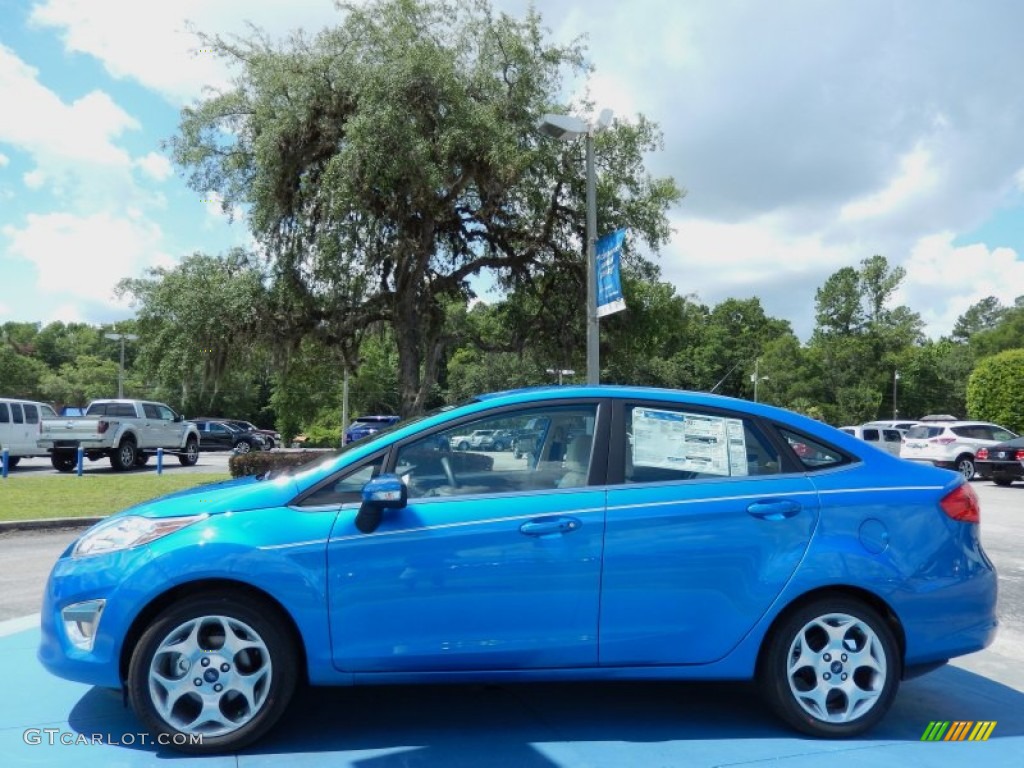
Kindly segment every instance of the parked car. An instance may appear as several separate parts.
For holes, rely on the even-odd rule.
[[[1024,437],[1018,437],[992,446],[979,448],[977,453],[975,462],[977,470],[981,475],[990,477],[997,485],[1008,486],[1012,484],[1014,480],[1024,479]]]
[[[413,420],[301,466],[184,491],[119,512],[83,533],[54,564],[42,605],[39,658],[50,672],[88,685],[122,689],[137,715],[161,742],[192,753],[236,750],[259,739],[281,717],[299,680],[319,685],[603,679],[754,679],[774,712],[796,729],[821,737],[855,736],[879,722],[893,703],[900,681],[987,646],[996,634],[996,573],[980,542],[978,499],[963,476],[896,458],[813,419],[763,404],[700,393],[627,387],[569,386],[492,394]],[[438,451],[438,438],[546,424],[526,462],[498,453]]]
[[[867,426],[899,430],[903,435],[913,426],[920,422],[913,420],[875,420],[866,423],[860,426]]]
[[[160,450],[177,455],[181,466],[192,466],[197,462],[199,453],[199,435],[197,429],[166,404],[150,401],[127,399],[104,399],[91,402],[82,417],[44,418],[40,423],[37,445],[50,455],[52,467],[62,472],[71,472],[77,464],[77,453],[80,448],[91,462],[106,457],[115,471],[128,471],[144,465]]]
[[[283,445],[283,439],[280,433],[275,430],[264,429],[260,428],[248,421],[216,417],[203,416],[198,418],[198,420],[205,421],[219,421],[230,425],[247,432],[251,432],[259,434],[262,438],[264,443],[263,448],[267,450]],[[197,419],[191,419],[191,421],[196,421]]]
[[[400,421],[400,417],[395,415],[368,415],[355,418],[350,424],[345,433],[345,445],[373,435],[380,431],[396,424]]]
[[[41,421],[45,418],[56,418],[56,413],[49,404],[34,401],[11,398],[0,398],[0,451],[8,451],[8,467],[12,469],[18,465],[22,458],[45,457],[48,453],[37,445]]]
[[[452,448],[457,450],[464,451],[471,449],[488,449],[493,443],[493,435],[498,430],[492,429],[485,430],[474,430],[468,434],[455,435],[450,438],[450,443]]]
[[[857,426],[848,426],[840,427],[841,431],[863,440],[879,449],[884,450],[896,456],[900,456],[902,434],[898,429],[880,427],[868,424]]]
[[[1016,434],[1007,429],[992,423],[976,421],[940,421],[930,417],[924,417],[929,421],[922,421],[909,429],[904,438],[900,454],[902,458],[958,471],[968,480],[972,479],[977,471],[975,463],[977,450],[982,447],[987,447],[1015,438]]]
[[[233,450],[239,453],[247,453],[253,450],[263,450],[267,448],[262,436],[258,433],[244,430],[228,422],[198,419],[192,421],[198,429],[201,436],[200,447],[202,451],[210,451]]]

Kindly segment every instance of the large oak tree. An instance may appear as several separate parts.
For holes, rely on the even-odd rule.
[[[334,346],[345,366],[357,367],[359,331],[373,323],[389,323],[396,335],[402,415],[422,410],[437,382],[445,347],[445,306],[472,298],[469,278],[486,273],[496,285],[513,290],[529,289],[539,276],[566,269],[581,275],[585,220],[583,142],[558,142],[540,136],[536,121],[544,112],[589,110],[589,103],[560,104],[564,77],[587,71],[580,45],[559,46],[546,41],[540,17],[532,11],[522,20],[494,12],[483,0],[380,0],[365,4],[339,3],[340,24],[313,36],[296,33],[280,44],[258,31],[243,39],[208,38],[204,43],[236,66],[234,86],[184,109],[178,134],[169,142],[177,163],[188,170],[194,190],[220,194],[226,208],[241,207],[272,268],[275,321],[279,338],[293,344],[312,334]],[[632,122],[619,121],[596,137],[600,231],[629,227],[634,245],[641,239],[655,252],[668,239],[667,209],[683,195],[671,179],[652,179],[643,168],[645,154],[660,147],[660,133],[640,115]],[[583,285],[576,282],[582,314]]]

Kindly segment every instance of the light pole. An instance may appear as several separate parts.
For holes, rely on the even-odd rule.
[[[898,419],[897,396],[897,391],[898,383],[901,377],[898,370],[894,370],[893,387],[893,419]]]
[[[755,372],[750,376],[750,380],[754,383],[754,402],[758,402],[758,387],[759,381],[765,380],[765,381],[769,380],[769,376],[759,376],[759,359],[755,359]]]
[[[118,399],[123,398],[123,385],[125,357],[125,341],[129,340],[133,341],[139,338],[137,335],[124,333],[106,333],[105,337],[112,340],[120,340],[121,344],[120,353],[120,363],[118,381]]]
[[[596,241],[596,176],[594,162],[594,134],[608,125],[611,119],[611,110],[603,110],[595,126],[577,117],[558,114],[545,114],[538,123],[538,130],[546,136],[567,141],[585,136],[586,176],[586,264],[587,300],[586,304],[587,322],[586,384],[599,384],[600,378],[599,343],[600,339],[597,310]]]
[[[560,387],[563,383],[563,376],[570,376],[575,375],[575,370],[571,369],[549,369],[551,368],[545,370],[549,374],[558,376],[558,384]]]

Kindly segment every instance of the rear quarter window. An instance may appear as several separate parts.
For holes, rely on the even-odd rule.
[[[911,427],[907,433],[907,438],[920,439],[926,439],[938,436],[942,433],[944,427],[926,426],[922,425]]]
[[[784,427],[778,426],[778,432],[792,450],[801,465],[806,469],[811,471],[829,469],[851,463],[853,458],[837,448],[815,438],[796,432]]]

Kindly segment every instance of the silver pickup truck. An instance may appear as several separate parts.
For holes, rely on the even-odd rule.
[[[192,466],[198,461],[200,436],[196,427],[163,403],[135,400],[114,399],[93,401],[81,417],[63,417],[42,419],[37,446],[50,454],[53,467],[62,472],[71,472],[77,464],[77,449],[81,447],[86,457],[94,461],[106,456],[115,470],[123,471],[144,465],[159,448],[176,455],[183,466]]]

